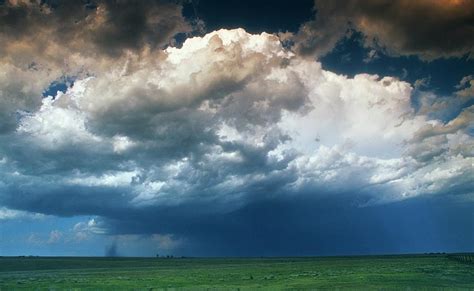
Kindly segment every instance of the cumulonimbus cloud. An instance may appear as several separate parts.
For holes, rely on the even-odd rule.
[[[147,213],[153,209],[173,209],[197,204],[201,214],[232,212],[251,202],[269,197],[353,195],[359,197],[360,204],[390,202],[425,195],[459,195],[472,198],[473,153],[467,146],[472,143],[472,108],[467,108],[446,125],[414,111],[411,104],[412,85],[394,78],[363,74],[350,78],[323,70],[318,62],[302,58],[283,48],[278,38],[270,34],[251,35],[240,29],[218,31],[186,40],[181,48],[171,48],[149,55],[149,60],[137,59],[132,56],[117,61],[106,72],[79,80],[66,92],[43,99],[38,109],[20,114],[14,131],[3,134],[0,166],[4,174],[0,182],[1,203],[11,208],[56,215],[94,215],[116,219],[141,210]]]
[[[193,235],[204,243],[217,236],[225,236],[226,223],[234,223],[234,229],[242,229],[259,222],[245,223],[248,211],[281,209],[286,202],[309,213],[315,212],[299,202],[321,197],[355,201],[357,206],[379,203],[390,203],[414,197],[459,197],[472,201],[473,175],[472,107],[464,106],[448,121],[439,120],[434,111],[458,106],[448,98],[432,99],[429,94],[420,99],[420,108],[416,111],[412,105],[414,89],[409,83],[387,76],[360,74],[350,78],[324,70],[319,63],[302,56],[312,52],[312,45],[307,52],[285,49],[277,36],[270,34],[250,34],[242,29],[215,31],[200,37],[189,38],[179,47],[171,45],[175,35],[192,29],[182,16],[180,3],[172,1],[154,1],[146,7],[141,2],[123,1],[116,5],[109,1],[44,3],[9,1],[0,6],[0,39],[4,45],[0,49],[0,132],[0,209],[4,220],[39,213],[59,216],[88,215],[98,216],[87,224],[78,224],[75,230],[82,239],[93,233],[136,234],[162,234],[154,237],[165,246],[171,246],[190,233],[189,229],[207,225],[211,228]],[[43,97],[52,82],[69,77],[74,81],[67,91]],[[472,88],[466,78],[456,94],[467,104],[472,97]],[[395,46],[397,54],[418,53],[431,57],[427,49],[413,50]],[[465,46],[458,51],[442,51],[445,56],[460,55]],[[230,218],[218,222],[215,217]]]

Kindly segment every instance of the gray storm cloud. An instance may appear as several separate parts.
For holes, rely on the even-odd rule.
[[[472,26],[474,18],[474,2],[467,0],[452,1],[454,0],[432,1],[428,0],[414,1],[406,0],[396,1],[382,0],[321,1],[315,0],[315,19],[303,24],[294,38],[296,51],[303,55],[321,56],[332,50],[338,41],[344,37],[348,29],[354,29],[364,34],[364,45],[382,50],[390,55],[397,56],[416,55],[425,60],[431,60],[439,58],[458,57],[466,56],[473,57],[474,37]]]
[[[21,56],[36,49],[36,55],[41,54],[43,59],[57,58],[58,62],[68,53],[99,57],[103,54],[117,57],[127,51],[140,51],[146,48],[151,49],[160,48],[164,45],[168,44],[177,33],[188,32],[192,29],[181,14],[182,7],[178,1],[156,0],[146,2],[129,0],[125,1],[104,0],[92,1],[45,1],[40,3],[35,1],[7,1],[0,5],[0,34],[4,45],[1,49],[2,55],[11,58],[21,60]]]

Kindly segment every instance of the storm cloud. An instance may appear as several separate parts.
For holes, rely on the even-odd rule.
[[[296,50],[303,55],[321,56],[333,49],[338,41],[345,37],[349,30],[353,29],[363,33],[365,46],[379,49],[392,56],[404,56],[415,55],[424,60],[431,60],[439,58],[473,56],[474,42],[474,2],[467,0],[453,1],[449,0],[443,1],[411,1],[407,0],[395,1],[362,0],[346,1],[321,1],[315,0],[315,19],[302,25],[294,38]]]
[[[298,39],[312,24],[305,24],[297,37],[297,50],[284,46],[277,34],[251,34],[242,29],[223,29],[188,38],[179,46],[172,40],[177,33],[188,33],[193,29],[180,13],[182,8],[178,2],[156,1],[146,8],[142,2],[75,2],[74,11],[66,10],[65,2],[37,4],[28,2],[9,1],[1,5],[1,38],[8,44],[1,49],[0,100],[0,221],[25,216],[48,215],[55,217],[93,216],[91,220],[77,223],[73,230],[81,240],[91,235],[146,236],[166,249],[179,248],[185,253],[222,255],[293,254],[320,254],[394,251],[399,240],[414,237],[407,225],[426,225],[431,218],[418,213],[439,214],[439,226],[445,231],[454,208],[458,208],[460,219],[468,220],[473,201],[474,175],[472,82],[467,75],[452,96],[437,96],[435,92],[422,92],[411,84],[395,77],[361,73],[351,77],[325,70],[321,63],[305,56],[316,53],[315,49],[329,50],[334,41],[321,36],[328,47],[305,43],[310,34]],[[399,54],[417,54],[426,59],[442,56],[459,56],[469,51],[469,44],[453,49],[431,50],[431,45],[412,50],[406,41],[387,49]],[[457,226],[455,236],[431,248],[465,248],[472,240],[459,238],[473,223]],[[318,10],[317,22],[327,17],[337,22],[327,11],[350,11],[325,2]],[[50,84],[72,78],[65,91],[49,93]],[[369,1],[362,8],[354,9],[354,19],[367,12],[373,3]],[[436,225],[424,232],[429,239],[437,236]],[[386,42],[382,34],[365,30],[369,44],[369,33],[377,34],[381,45]],[[401,217],[403,222],[392,231],[385,226],[397,224],[396,217]],[[377,232],[384,232],[386,236],[370,244]],[[396,10],[394,5],[386,4],[388,16]],[[299,237],[298,243],[290,244],[289,237]],[[14,32],[22,17],[26,24]],[[333,34],[338,37],[347,29],[343,28]],[[301,253],[289,252],[289,248],[299,248]],[[349,243],[330,246],[336,240]],[[375,21],[369,12],[367,22]],[[365,227],[372,231],[361,234]],[[454,207],[443,209],[443,204]]]
[[[0,5],[0,31],[3,44],[2,53],[10,57],[15,55],[13,50],[20,48],[22,53],[35,48],[48,57],[54,57],[53,54],[58,53],[65,49],[71,53],[88,54],[106,54],[116,57],[128,50],[136,51],[141,50],[145,47],[152,49],[159,48],[169,43],[177,33],[189,32],[191,28],[182,15],[182,7],[178,1],[159,0],[146,2],[129,0],[125,1],[69,1],[46,1],[42,2],[30,1],[7,1]]]
[[[203,215],[230,212],[262,199],[295,195],[325,196],[349,193],[359,197],[359,205],[401,200],[418,195],[472,195],[472,153],[465,141],[473,142],[467,131],[472,124],[471,108],[465,109],[457,118],[445,125],[414,112],[410,104],[411,85],[393,78],[363,75],[351,79],[322,70],[317,62],[300,59],[281,46],[277,37],[267,34],[251,35],[240,29],[231,31],[223,30],[187,40],[181,48],[168,48],[161,62],[137,62],[132,73],[126,70],[130,63],[118,63],[106,74],[78,81],[65,93],[43,99],[39,109],[20,118],[15,132],[4,137],[2,155],[2,203],[12,208],[55,215],[96,215],[106,217],[150,207],[177,207],[181,205],[201,205]]]

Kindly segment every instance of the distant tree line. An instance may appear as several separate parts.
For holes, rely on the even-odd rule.
[[[189,257],[182,256],[166,255],[164,255],[156,254],[156,258],[171,259],[175,258],[179,258],[184,259],[182,258],[187,258]]]
[[[456,253],[454,254],[448,254],[447,257],[451,259],[466,263],[474,263],[474,253]]]
[[[158,254],[156,254],[156,257],[159,258],[174,258],[174,256],[172,255],[165,255],[161,256]]]

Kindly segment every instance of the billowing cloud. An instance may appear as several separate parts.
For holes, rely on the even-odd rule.
[[[380,49],[390,55],[397,56],[416,55],[425,60],[432,60],[437,58],[460,57],[467,55],[471,58],[473,57],[474,35],[472,24],[474,17],[474,2],[467,0],[460,0],[432,1],[428,0],[416,1],[405,0],[397,1],[383,0],[321,1],[315,0],[315,6],[316,14],[315,19],[302,25],[299,31],[294,38],[296,50],[303,55],[320,56],[325,54],[334,48],[337,42],[347,33],[348,29],[354,29],[363,33],[365,46]]]
[[[0,2],[0,72],[0,133],[14,129],[16,120],[20,112],[29,112],[37,110],[41,104],[41,96],[51,83],[65,77],[81,78],[99,73],[113,62],[128,54],[138,56],[152,54],[167,45],[174,42],[174,36],[180,33],[187,33],[193,30],[181,14],[182,6],[176,1],[158,0],[145,3],[137,1],[6,1]]]
[[[15,129],[18,117],[22,112],[34,111],[41,106],[41,92],[56,78],[60,75],[50,76],[47,71],[37,71],[33,69],[21,69],[10,63],[0,63],[0,122],[0,134]]]
[[[472,107],[467,108],[446,123],[412,106],[413,88],[410,84],[391,77],[363,74],[350,78],[323,70],[318,62],[303,58],[284,48],[276,36],[264,33],[255,36],[238,29],[215,31],[204,36],[187,39],[181,48],[171,47],[138,57],[131,53],[110,64],[107,70],[77,80],[67,92],[41,99],[40,104],[21,114],[16,120],[15,129],[0,136],[0,168],[3,174],[0,180],[0,203],[9,208],[61,216],[94,215],[100,218],[73,227],[81,239],[95,232],[118,234],[149,234],[164,250],[186,242],[180,236],[190,235],[204,244],[214,236],[225,233],[225,223],[217,222],[218,217],[229,217],[228,223],[239,230],[239,222],[231,218],[245,219],[246,210],[273,201],[281,207],[287,201],[328,199],[347,200],[359,207],[394,202],[416,197],[459,197],[471,203],[473,198]],[[210,226],[209,232],[195,233],[189,227],[198,229],[200,224]]]

